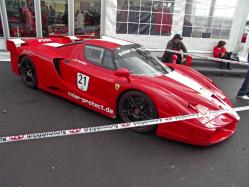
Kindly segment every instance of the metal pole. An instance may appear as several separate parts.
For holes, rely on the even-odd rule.
[[[212,0],[211,3],[209,12],[209,16],[207,22],[207,27],[206,32],[209,33],[211,32],[211,28],[213,23],[213,18],[216,2],[216,0]]]
[[[36,21],[36,29],[37,37],[41,38],[42,36],[43,38],[42,27],[42,22],[41,9],[41,5],[40,0],[34,0],[35,13]]]
[[[68,29],[69,33],[67,34],[71,35],[74,35],[74,1],[70,0],[68,0]]]
[[[7,13],[6,9],[5,2],[4,0],[0,0],[0,7],[1,11],[2,15],[1,13],[2,19],[2,23],[4,35],[6,40],[10,39],[9,26],[8,22]]]
[[[100,18],[100,39],[104,34],[105,36],[105,19],[106,11],[105,13],[106,1],[105,0],[101,0],[101,7],[100,11],[101,9]]]

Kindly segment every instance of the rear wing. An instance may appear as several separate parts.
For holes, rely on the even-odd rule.
[[[13,70],[17,75],[18,73],[18,63],[21,52],[20,48],[26,46],[45,46],[58,47],[72,43],[82,41],[86,39],[86,37],[66,36],[50,36],[52,37],[44,38],[27,39],[19,38],[11,39],[7,40],[7,49],[10,53],[11,62]]]
[[[19,38],[16,39],[13,39],[7,40],[7,50],[11,53],[15,53],[16,52],[18,47],[19,47],[26,42]]]
[[[7,40],[7,50],[11,52],[9,53],[15,53],[19,47],[24,46],[41,45],[45,45],[54,47],[58,47],[67,44],[72,43],[76,41],[82,41],[86,39],[86,37],[67,36],[50,36],[52,37],[44,38],[27,39],[23,39],[19,38]]]
[[[12,69],[14,72],[14,73],[18,75],[19,74],[18,65],[19,54],[18,53],[18,48],[22,46],[22,45],[26,43],[26,42],[19,38],[15,39],[13,39],[7,40],[6,45],[7,43],[7,49],[10,53],[11,65]]]

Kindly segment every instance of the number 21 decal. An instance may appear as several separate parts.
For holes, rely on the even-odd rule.
[[[89,78],[89,77],[83,74],[79,73],[77,73],[77,85],[80,90],[87,91],[88,90]]]

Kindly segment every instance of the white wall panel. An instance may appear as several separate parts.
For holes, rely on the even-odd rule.
[[[182,29],[183,25],[184,15],[186,0],[175,0],[173,21],[172,28],[172,32],[171,36],[164,36],[142,35],[120,34],[116,34],[116,15],[117,1],[105,1],[105,30],[103,34],[135,42],[143,44],[147,48],[160,51],[164,50],[167,43],[172,37],[176,33],[182,33]],[[225,40],[228,44],[227,46],[228,50],[235,50],[237,41],[239,41],[241,36],[240,36],[242,32],[244,23],[243,20],[247,18],[249,6],[249,0],[238,0],[238,4],[236,9],[233,23],[231,33],[229,40]],[[219,39],[203,38],[189,38],[185,37],[183,41],[190,52],[206,54],[211,55],[214,46],[218,43]]]

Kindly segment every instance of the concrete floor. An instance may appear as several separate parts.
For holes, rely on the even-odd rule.
[[[206,186],[247,187],[249,183],[249,145],[248,141],[249,133],[248,111],[240,113],[241,121],[234,136],[226,141],[216,145],[207,147],[197,147],[171,141],[151,135],[144,135],[127,130],[77,136],[46,139],[0,145],[0,187],[27,187],[31,186],[40,187],[79,187],[85,186],[102,187],[134,187],[138,186],[149,187],[172,186],[176,187],[189,186]],[[29,89],[25,87],[21,80],[12,74],[8,62],[0,62],[0,136],[74,128],[91,126],[97,124],[103,125],[116,122],[105,117],[55,96],[46,93],[42,91]],[[235,106],[249,105],[249,102],[236,100],[236,93],[244,78],[216,77],[211,77],[214,81],[232,100]],[[1,112],[6,109],[6,113]]]

